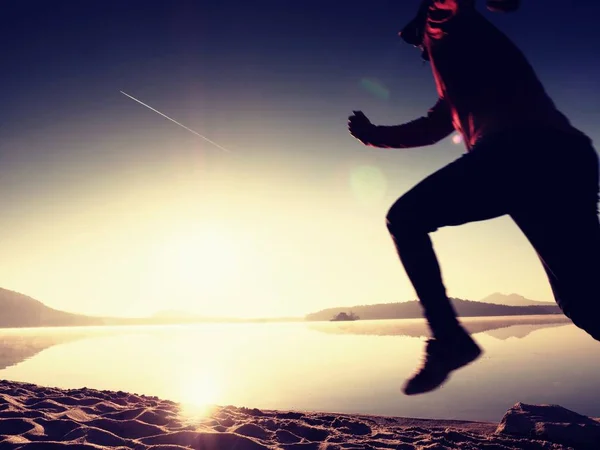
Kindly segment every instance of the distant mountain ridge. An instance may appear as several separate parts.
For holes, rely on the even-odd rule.
[[[329,320],[336,315],[342,312],[351,312],[357,315],[363,320],[402,319],[423,318],[422,307],[418,301],[414,301],[369,305],[362,305],[351,307],[344,307],[330,308],[306,315],[306,320],[313,321]],[[453,298],[452,302],[459,316],[468,317],[526,315],[562,314],[562,312],[556,304],[540,305],[510,306],[473,301]]]
[[[65,312],[48,307],[41,302],[26,295],[6,289],[0,288],[0,328],[50,327],[67,326],[109,326],[132,325],[160,325],[183,324],[210,322],[262,323],[286,321],[298,321],[302,318],[261,318],[251,319],[216,317],[203,317],[190,312],[171,310],[160,311],[149,317],[128,318],[120,317],[99,317]]]
[[[526,298],[518,294],[514,293],[508,295],[496,292],[480,300],[481,302],[501,305],[512,306],[554,306],[556,302],[544,302],[532,300]]]
[[[258,323],[301,320],[297,318],[280,318],[246,319],[200,317],[194,314],[177,311],[162,311],[152,317],[130,318],[97,317],[71,313],[50,308],[41,302],[26,295],[6,289],[0,288],[0,328],[72,326],[131,325],[148,325],[211,322],[251,322]],[[505,298],[518,306],[509,306],[498,304],[457,299],[452,300],[459,315],[465,317],[522,315],[562,314],[557,305],[529,300],[515,294],[508,296],[501,294],[491,294],[491,301],[499,301]],[[352,312],[364,320],[387,319],[422,318],[422,309],[418,301],[408,301],[410,302],[330,308],[306,315],[304,319],[309,321],[328,320],[342,312]]]
[[[104,319],[65,312],[48,307],[41,302],[23,294],[5,289],[0,288],[0,327],[6,328],[19,327],[62,326],[102,325]]]

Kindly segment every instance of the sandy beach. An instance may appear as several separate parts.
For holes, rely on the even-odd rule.
[[[354,449],[436,449],[482,449],[497,450],[520,449],[598,449],[600,422],[556,406],[515,405],[499,423],[431,420],[342,414],[289,411],[272,411],[230,406],[215,406],[193,413],[185,407],[172,401],[124,392],[100,391],[86,388],[65,390],[10,381],[0,381],[0,449],[40,450],[129,449],[181,450],[186,448],[211,450],[308,449],[321,450]]]

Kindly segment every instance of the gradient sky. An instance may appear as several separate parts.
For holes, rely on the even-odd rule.
[[[163,309],[185,309],[208,315],[261,316],[299,315],[325,307],[411,300],[415,295],[396,256],[383,220],[390,205],[422,178],[460,156],[466,150],[449,138],[434,146],[410,150],[364,148],[347,133],[346,122],[353,109],[361,109],[377,124],[399,124],[424,114],[437,98],[429,66],[420,61],[419,52],[401,42],[396,33],[415,12],[418,0],[324,2],[315,0],[292,2],[270,0],[168,1],[9,1],[4,3],[0,31],[3,53],[0,120],[0,286],[30,295],[57,309],[100,315],[147,315]],[[484,13],[524,50],[559,108],[597,143],[600,137],[599,2],[573,1],[525,1],[521,12],[507,16]],[[495,291],[516,292],[536,300],[553,300],[542,268],[528,243],[507,217],[495,220],[437,231],[433,236],[450,296],[477,300]],[[227,154],[119,93],[123,90],[233,151]]]

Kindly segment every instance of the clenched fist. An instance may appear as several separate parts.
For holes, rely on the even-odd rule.
[[[350,134],[365,145],[369,145],[372,141],[373,136],[376,130],[376,126],[372,124],[368,118],[360,111],[353,111],[353,115],[348,118],[348,127]]]

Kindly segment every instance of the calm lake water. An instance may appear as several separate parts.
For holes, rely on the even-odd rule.
[[[83,387],[134,392],[192,404],[232,405],[272,409],[341,412],[434,418],[499,421],[506,410],[517,402],[558,404],[584,414],[600,418],[600,344],[559,316],[464,319],[465,323],[485,350],[484,356],[476,363],[455,373],[445,387],[433,393],[408,398],[399,392],[403,382],[419,363],[427,330],[422,320],[252,324],[210,324],[175,326],[19,329],[0,330],[0,378],[65,388]]]

